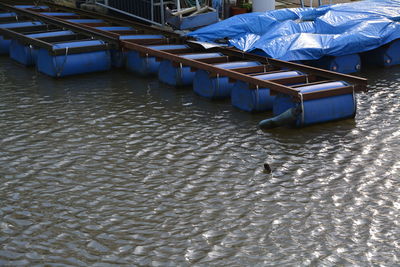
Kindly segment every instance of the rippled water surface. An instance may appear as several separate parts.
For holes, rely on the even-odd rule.
[[[355,119],[298,129],[277,129],[264,134],[256,128],[257,121],[271,114],[252,115],[233,109],[228,102],[211,102],[194,95],[190,88],[176,89],[162,85],[155,79],[138,78],[124,71],[95,74],[55,80],[18,65],[5,57],[0,60],[0,265],[7,266],[42,264],[84,266],[134,265],[140,266],[212,265],[216,266],[315,265],[400,265],[400,68],[380,69],[363,74],[370,79],[370,92],[358,95],[358,115]],[[263,173],[263,162],[269,162],[273,170],[272,175]]]

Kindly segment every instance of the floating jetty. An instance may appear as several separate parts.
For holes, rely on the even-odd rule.
[[[45,6],[16,6],[0,1],[0,36],[0,46],[4,52],[9,54],[12,59],[26,66],[35,66],[40,72],[52,77],[61,77],[83,73],[105,71],[113,67],[125,67],[129,70],[140,75],[158,75],[160,81],[173,86],[193,86],[194,93],[210,99],[231,99],[232,105],[241,110],[252,112],[272,111],[275,117],[261,122],[259,127],[266,129],[284,125],[299,127],[324,122],[355,117],[356,111],[356,92],[366,90],[367,80],[350,75],[342,74],[317,68],[243,52],[233,48],[225,47],[204,48],[196,42],[175,33],[98,13],[64,7],[45,2]]]

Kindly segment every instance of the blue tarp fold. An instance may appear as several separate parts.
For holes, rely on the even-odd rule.
[[[290,61],[319,59],[323,56],[340,56],[368,51],[377,48],[394,40],[400,38],[400,0],[369,0],[365,1],[312,8],[301,8],[276,10],[263,13],[258,12],[239,15],[200,29],[188,34],[201,41],[212,42],[219,39],[228,38],[230,44],[243,51],[261,50],[270,57]]]

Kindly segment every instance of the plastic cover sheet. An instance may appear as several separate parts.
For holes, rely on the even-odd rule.
[[[312,8],[280,9],[263,13],[257,12],[238,15],[212,25],[210,25],[190,33],[187,35],[194,37],[200,41],[213,42],[224,38],[229,40],[229,44],[241,50],[250,52],[257,49],[261,50],[271,57],[289,61],[318,59],[326,55],[339,56],[362,52],[374,49],[394,40],[400,38],[400,0],[369,0],[365,1]]]

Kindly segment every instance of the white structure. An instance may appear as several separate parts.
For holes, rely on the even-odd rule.
[[[252,8],[253,12],[264,12],[270,10],[274,10],[275,8],[275,0],[253,0],[252,3]]]

